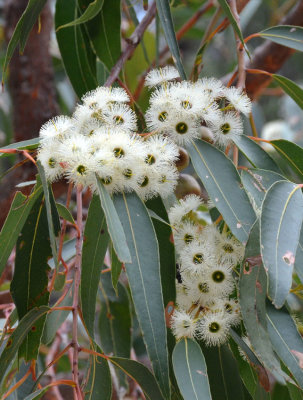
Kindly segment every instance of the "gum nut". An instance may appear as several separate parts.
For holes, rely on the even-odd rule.
[[[195,178],[188,174],[180,174],[180,175],[177,186],[175,190],[175,194],[178,199],[184,198],[186,196],[190,194],[194,194],[198,196],[202,196],[202,192],[201,188],[199,184]]]
[[[189,163],[189,157],[187,152],[184,148],[180,147],[179,150],[179,155],[178,159],[175,164],[179,172],[183,170],[187,167],[188,167]]]

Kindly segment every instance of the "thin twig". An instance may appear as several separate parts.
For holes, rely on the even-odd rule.
[[[57,332],[56,336],[52,344],[46,357],[46,364],[50,364],[53,359],[55,359],[55,357],[59,351],[62,340],[61,334]],[[63,400],[63,398],[58,387],[54,385],[54,386],[50,388],[50,392],[52,392],[56,399],[59,400]],[[56,380],[56,373],[54,365],[51,365],[49,369],[48,374],[49,375],[51,379],[51,383],[55,382]]]
[[[82,187],[78,185],[77,190],[77,223],[80,233],[79,237],[77,237],[76,246],[76,254],[75,265],[74,286],[73,309],[73,320],[72,335],[73,357],[73,365],[72,367],[73,379],[76,384],[75,391],[75,400],[81,400],[83,398],[79,382],[79,376],[78,355],[79,351],[78,338],[78,318],[79,296],[79,289],[81,277],[81,267],[82,245],[82,216],[83,218],[82,209]]]
[[[146,14],[142,20],[128,40],[127,39],[128,44],[115,65],[112,69],[108,78],[104,86],[111,86],[115,82],[119,75],[122,68],[127,60],[131,57],[142,38],[145,31],[154,18],[156,13],[156,5],[154,1],[149,8]]]
[[[241,46],[241,42],[239,37],[238,36],[235,31],[236,42],[237,44],[238,70],[238,78],[237,87],[243,89],[245,88],[246,73],[245,68],[245,55],[243,46]],[[236,0],[231,0],[230,5],[231,10],[236,21],[238,25],[239,27],[240,25],[240,19],[237,8]]]

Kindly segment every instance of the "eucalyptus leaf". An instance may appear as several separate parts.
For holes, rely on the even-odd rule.
[[[94,18],[101,10],[103,6],[104,0],[93,0],[88,6],[82,15],[78,18],[68,23],[58,27],[57,31],[61,29],[73,26],[82,24]]]
[[[289,165],[301,181],[303,181],[303,148],[292,142],[282,139],[277,140],[273,140],[269,142],[275,149],[281,157],[285,159]]]
[[[285,92],[296,102],[301,109],[303,109],[303,89],[302,89],[296,84],[291,80],[287,78],[280,75],[274,74],[272,74],[272,77]]]
[[[299,26],[285,25],[274,26],[261,31],[259,35],[264,38],[272,41],[279,44],[299,51],[303,51],[303,28]]]

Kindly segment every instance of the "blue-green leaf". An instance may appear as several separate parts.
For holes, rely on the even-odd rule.
[[[295,270],[299,277],[302,283],[303,283],[303,226],[302,224],[299,241],[295,258],[295,262],[294,266]]]
[[[91,338],[94,338],[95,309],[98,289],[98,285],[106,251],[109,243],[109,237],[106,224],[106,219],[100,204],[100,200],[98,196],[93,196],[89,209],[84,232],[84,237],[82,257],[81,284],[81,300],[83,316],[86,326]]]
[[[259,34],[262,37],[284,46],[300,51],[303,51],[303,28],[299,26],[285,25],[277,25],[279,26],[274,26],[261,31]]]
[[[156,0],[158,14],[166,39],[168,45],[172,54],[173,58],[175,62],[181,78],[186,81],[186,75],[181,59],[180,52],[174,28],[174,26],[170,9],[170,5],[168,0]]]
[[[280,169],[271,157],[261,146],[251,139],[244,135],[240,135],[235,137],[234,142],[239,149],[251,164],[253,167],[261,169],[273,171],[277,173],[281,173]]]
[[[303,341],[301,336],[297,330],[296,325],[285,307],[279,310],[267,303],[267,323],[269,335],[275,351],[292,374],[302,389],[303,387],[303,371],[302,367],[303,351]]]
[[[278,308],[282,307],[288,294],[292,284],[292,275],[296,251],[298,244],[303,217],[303,200],[302,193],[299,187],[292,183],[287,181],[278,181],[271,186],[266,195],[263,202],[262,209],[260,231],[261,252],[264,265],[268,278],[268,294],[274,305]]]
[[[63,28],[65,28],[81,24],[86,22],[94,18],[101,10],[103,6],[104,0],[93,0],[88,6],[82,15],[78,18],[72,21],[57,28],[57,31]]]
[[[269,142],[281,156],[286,160],[288,164],[302,182],[303,180],[303,148],[292,142],[285,140],[281,139],[279,140],[273,140]]]
[[[301,109],[303,109],[303,90],[299,86],[289,79],[280,75],[274,74],[273,73],[272,77],[285,92],[296,102]]]
[[[195,341],[187,338],[184,338],[176,344],[173,354],[173,366],[179,388],[183,396],[184,400],[211,400],[211,396],[207,373],[207,369],[204,357],[200,347]]]
[[[37,148],[39,144],[40,140],[39,136],[38,138],[35,138],[14,143],[8,145],[0,148],[2,150],[15,149],[24,150],[24,149],[28,150],[32,150]],[[0,157],[3,157],[10,154],[3,153],[0,153]]]
[[[110,196],[99,178],[97,178],[97,188],[101,203],[101,206],[104,212],[109,233],[116,253],[118,257],[121,262],[131,262],[131,255],[128,246],[124,231],[118,215],[112,200]]]
[[[63,204],[59,203],[56,203],[56,206],[59,216],[63,219],[73,224],[75,224],[75,221],[71,213],[68,208],[66,208]]]
[[[137,315],[154,372],[164,396],[169,398],[169,382],[168,359],[166,331],[160,274],[160,266],[159,253],[157,239],[152,223],[147,210],[143,203],[135,193],[121,194],[114,197],[114,202],[127,237],[127,243],[131,253],[132,263],[126,263],[125,265],[131,291]]]
[[[188,151],[190,155],[193,166],[195,170],[205,187],[211,199],[234,235],[242,242],[246,242],[248,238],[249,232],[256,218],[256,217],[247,195],[241,184],[240,177],[234,165],[230,159],[226,157],[224,153],[205,141],[196,141],[187,146]]]

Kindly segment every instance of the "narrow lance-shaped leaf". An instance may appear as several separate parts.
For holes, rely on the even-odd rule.
[[[160,274],[159,252],[156,235],[146,207],[135,193],[121,194],[114,197],[114,202],[127,237],[127,243],[131,253],[132,263],[126,263],[125,265],[133,300],[147,350],[150,359],[157,379],[164,396],[169,398],[169,382],[168,359],[166,331]]]
[[[65,220],[73,224],[75,224],[75,221],[70,211],[64,205],[60,203],[56,203],[56,206],[59,216]]]
[[[78,18],[64,25],[57,27],[57,31],[61,29],[77,25],[79,25],[88,21],[95,17],[101,10],[103,6],[104,0],[93,0],[88,6],[84,13]]]
[[[280,364],[274,353],[267,330],[266,311],[265,303],[266,299],[267,283],[266,275],[263,266],[260,253],[260,239],[259,241],[260,230],[258,221],[252,228],[246,248],[243,266],[242,264],[239,285],[241,312],[246,331],[255,353],[258,358],[263,364],[273,375],[277,381],[283,384],[285,382],[283,377],[284,375],[280,367]],[[261,377],[263,385],[269,387],[269,380],[266,372],[259,377]],[[259,374],[264,372],[258,368]]]
[[[121,262],[131,262],[131,257],[124,231],[118,215],[112,200],[109,194],[99,178],[96,178],[97,184],[98,193],[100,198],[102,208],[104,212],[109,233],[115,250],[118,257]]]
[[[50,308],[46,306],[40,306],[42,307],[32,309],[22,318],[17,327],[8,339],[5,348],[1,354],[0,359],[0,381],[1,381],[10,363],[13,359],[18,351],[21,344],[24,340],[27,334],[35,323],[42,317],[46,315]]]
[[[109,241],[109,237],[106,224],[106,220],[100,204],[100,200],[98,196],[93,196],[88,212],[84,233],[84,239],[82,257],[81,284],[81,301],[83,316],[86,326],[91,338],[94,338],[94,326],[96,311],[95,313],[98,285],[105,255]]]
[[[262,207],[260,232],[261,252],[264,265],[268,278],[268,294],[274,305],[278,308],[282,307],[288,294],[292,284],[292,275],[296,251],[298,244],[303,217],[303,199],[300,187],[290,182],[284,181],[279,181],[274,183],[265,196]]]
[[[10,144],[6,146],[0,148],[2,150],[14,149],[25,150],[32,150],[37,148],[39,144],[40,140],[39,136],[38,138],[35,138]],[[9,154],[4,153],[0,153],[0,157],[3,157]]]
[[[289,79],[280,75],[274,74],[273,73],[272,77],[285,92],[296,102],[301,109],[303,109],[303,90],[299,86]]]
[[[239,135],[234,138],[234,142],[238,148],[243,154],[251,164],[253,167],[276,172],[277,173],[281,173],[280,169],[268,153],[264,150],[263,150],[261,146],[251,139],[244,135]]]
[[[111,357],[109,360],[116,366],[120,368],[126,374],[136,382],[139,384],[144,393],[146,400],[164,400],[170,397],[163,397],[156,380],[152,373],[149,370],[149,369],[142,364],[136,361],[128,359],[115,357]]]
[[[14,198],[12,204],[1,231],[0,236],[0,275],[1,275],[9,256],[13,249],[15,245],[19,235],[30,212],[37,199],[41,194],[43,189],[40,182],[34,187],[33,191],[29,197],[27,197],[20,192],[16,193]]]
[[[278,26],[274,26],[259,32],[259,35],[264,38],[284,46],[289,47],[296,50],[303,51],[303,28],[299,26],[285,25]]]
[[[282,139],[278,140],[273,140],[269,142],[281,156],[286,160],[288,164],[292,169],[301,181],[303,181],[303,148],[292,142],[285,140]]]
[[[110,245],[110,249],[111,269],[111,273],[112,285],[114,289],[116,292],[117,294],[117,286],[120,275],[121,274],[122,266],[123,263],[120,262],[117,256],[113,247],[112,242]]]
[[[205,187],[211,199],[234,235],[242,242],[246,242],[248,238],[249,232],[256,218],[254,211],[250,203],[247,195],[241,184],[240,177],[232,161],[226,157],[224,153],[205,141],[196,141],[187,146],[193,166],[195,170]]]
[[[299,241],[295,258],[295,262],[294,266],[295,270],[299,277],[302,283],[303,283],[303,226],[302,224],[300,234]]]
[[[303,390],[303,371],[302,367],[303,357],[303,341],[301,336],[297,330],[296,325],[285,307],[280,310],[275,309],[271,304],[267,304],[267,322],[269,335],[275,351],[292,374],[301,388]]]
[[[178,385],[183,396],[184,400],[203,400],[212,399],[210,390],[207,373],[207,369],[204,357],[200,347],[195,341],[187,338],[184,338],[176,344],[173,354],[173,365]]]
[[[49,293],[47,289],[48,283],[48,275],[49,267],[46,260],[52,255],[49,240],[49,233],[47,225],[46,207],[41,194],[35,203],[31,211],[19,236],[16,247],[16,255],[14,275],[11,284],[11,293],[17,309],[19,320],[27,314],[32,308],[48,304],[49,297]],[[22,344],[19,349],[19,357],[24,356],[26,362],[37,357],[39,347],[44,324],[46,318],[42,318],[31,330]]]
[[[156,0],[158,14],[166,39],[167,43],[169,47],[175,62],[181,78],[186,81],[186,75],[181,59],[180,52],[174,28],[174,26],[170,9],[170,5],[168,0]]]
[[[45,4],[47,0],[29,0],[26,8],[18,22],[11,38],[8,45],[6,53],[3,67],[3,71],[5,72],[10,61],[17,46],[18,42],[20,42],[20,51],[23,52],[28,36]],[[4,79],[2,76],[2,82]]]

